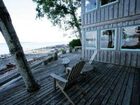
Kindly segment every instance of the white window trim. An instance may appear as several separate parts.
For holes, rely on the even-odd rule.
[[[116,50],[117,46],[116,41],[117,43],[117,29],[115,28],[110,28],[106,29],[100,30],[100,40],[99,38],[100,44],[100,49],[103,50]],[[114,48],[101,48],[101,35],[103,31],[107,31],[105,30],[115,30],[115,35],[114,44]]]
[[[131,52],[136,51],[140,51],[140,49],[123,49],[121,48],[122,46],[122,36],[121,34],[120,37],[120,42],[121,40],[120,48],[121,51],[133,51]],[[122,32],[123,28],[131,27],[140,26],[140,25],[132,25],[130,26],[123,26],[121,29],[121,33],[122,35],[123,30]]]
[[[86,31],[85,34],[85,41],[84,39],[85,45],[85,49],[88,50],[93,50],[97,49],[97,45],[98,37],[97,39],[98,34],[97,36],[98,33],[97,30],[93,30],[93,31]],[[96,48],[92,47],[88,47],[86,43],[86,32],[93,32],[94,31],[97,32],[96,37]]]
[[[85,46],[87,47],[84,49],[89,50],[96,50],[98,48],[89,47]]]
[[[116,0],[116,1],[108,3],[109,4],[101,5],[101,1],[98,3],[100,3],[100,7],[103,7],[114,4],[115,3],[119,2],[119,0]]]

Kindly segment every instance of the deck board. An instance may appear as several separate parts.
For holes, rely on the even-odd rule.
[[[111,78],[109,83],[109,80],[108,82],[104,88],[102,90],[94,102],[94,99],[92,104],[96,104],[100,105],[103,100],[105,97],[106,96],[106,101],[108,98],[107,97],[110,96],[110,93],[113,94],[111,93],[113,89],[115,91],[114,87],[115,87],[122,75],[120,71],[119,71],[117,75],[117,72],[115,76],[114,74],[114,78]],[[97,100],[99,99],[102,101]],[[108,93],[109,93],[109,94],[108,95]]]
[[[132,94],[131,105],[140,105],[140,97],[139,99],[140,95],[140,89],[139,91],[140,87],[140,73],[134,73],[134,80],[133,84],[133,88],[132,92],[133,90]]]
[[[124,97],[123,96],[123,100],[122,105],[130,105],[131,96],[133,84],[134,73],[131,73],[130,73],[127,85]],[[131,69],[132,71],[133,72],[133,69]]]
[[[116,103],[118,97],[119,97],[121,89],[122,89],[123,84],[125,80],[125,77],[127,81],[128,80],[129,74],[128,72],[121,70],[124,72],[120,72],[124,74],[123,75],[119,81],[119,82],[113,90],[112,88],[112,94],[111,92],[110,97],[107,103],[106,104],[112,105]],[[124,67],[123,69],[125,69]]]
[[[104,88],[110,80],[110,79],[115,76],[113,75],[116,74],[118,72],[115,68],[114,72],[113,70],[110,69],[112,68],[110,68],[108,73],[106,75],[102,75],[105,76],[98,81],[100,82],[97,82],[97,86],[93,87],[95,88],[94,93],[92,88],[92,93],[90,99],[87,104],[87,105],[91,105],[92,103],[95,99],[100,93],[102,90],[103,88],[104,90]],[[98,101],[101,101],[100,97],[99,99],[98,97]],[[112,75],[113,72],[114,74]],[[98,104],[97,102],[96,104]],[[116,72],[116,73],[115,73],[115,72]]]
[[[140,94],[140,71],[136,68],[122,66],[110,64],[108,63],[94,62],[96,69],[92,71],[85,73],[87,75],[81,76],[79,81],[78,86],[81,87],[83,91],[79,90],[80,89],[73,86],[73,87],[67,91],[68,95],[69,95],[76,105],[139,105],[140,103],[140,98],[139,100]],[[62,64],[60,59],[57,61],[55,61],[47,65],[40,65],[35,68],[34,67],[33,73],[38,82],[41,86],[40,90],[36,92],[32,93],[28,93],[25,88],[25,86],[22,79],[18,79],[18,80],[13,82],[6,87],[2,88],[0,88],[0,105],[9,105],[13,104],[20,105],[60,105],[64,104],[66,105],[70,105],[69,101],[64,96],[59,89],[55,90],[54,91],[53,84],[53,79],[48,75],[53,72],[54,72],[59,74],[64,73],[64,68]],[[71,59],[71,63],[70,66],[74,65],[78,61],[79,55],[78,57],[75,53],[73,57],[73,55],[69,56],[69,59]],[[82,92],[86,92],[83,96]]]

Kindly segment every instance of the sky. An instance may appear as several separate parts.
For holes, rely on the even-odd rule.
[[[3,0],[9,12],[12,19],[12,22],[16,31],[17,34],[20,41],[21,42],[55,42],[69,42],[71,39],[66,36],[64,38],[64,34],[67,34],[58,27],[57,26],[53,26],[51,22],[46,18],[38,19],[36,19],[36,14],[37,12],[35,11],[36,5],[32,0]],[[5,43],[5,41],[0,31],[0,43]]]

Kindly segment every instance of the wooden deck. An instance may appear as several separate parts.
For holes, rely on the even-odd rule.
[[[94,71],[87,72],[83,79],[82,75],[81,77],[81,81],[79,81],[79,86],[87,93],[84,95],[82,95],[80,90],[76,89],[78,88],[73,87],[67,91],[69,95],[76,105],[140,105],[140,69],[138,72],[138,69],[134,68],[127,67],[114,65],[110,64],[96,62],[94,63],[96,66],[96,70]],[[23,81],[20,77],[18,79],[14,80],[7,85],[0,87],[0,105],[71,105],[58,88],[56,91],[53,88],[53,80],[49,75],[50,73],[55,72],[60,73],[60,74],[64,72],[64,68],[62,64],[61,63],[61,59],[58,60],[47,65],[40,65],[33,70],[34,75],[38,82],[41,86],[41,88],[38,92],[30,93],[26,92],[26,90]],[[72,65],[77,62],[79,58],[77,54],[72,54],[74,55],[69,55],[70,58],[72,63],[69,65]]]

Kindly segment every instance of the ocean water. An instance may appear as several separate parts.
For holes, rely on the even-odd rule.
[[[25,52],[30,50],[44,47],[54,46],[55,45],[66,44],[66,42],[60,42],[48,43],[42,42],[44,43],[32,42],[22,42],[21,44],[23,49]],[[0,43],[0,55],[5,54],[9,54],[9,50],[7,44],[5,43]]]

